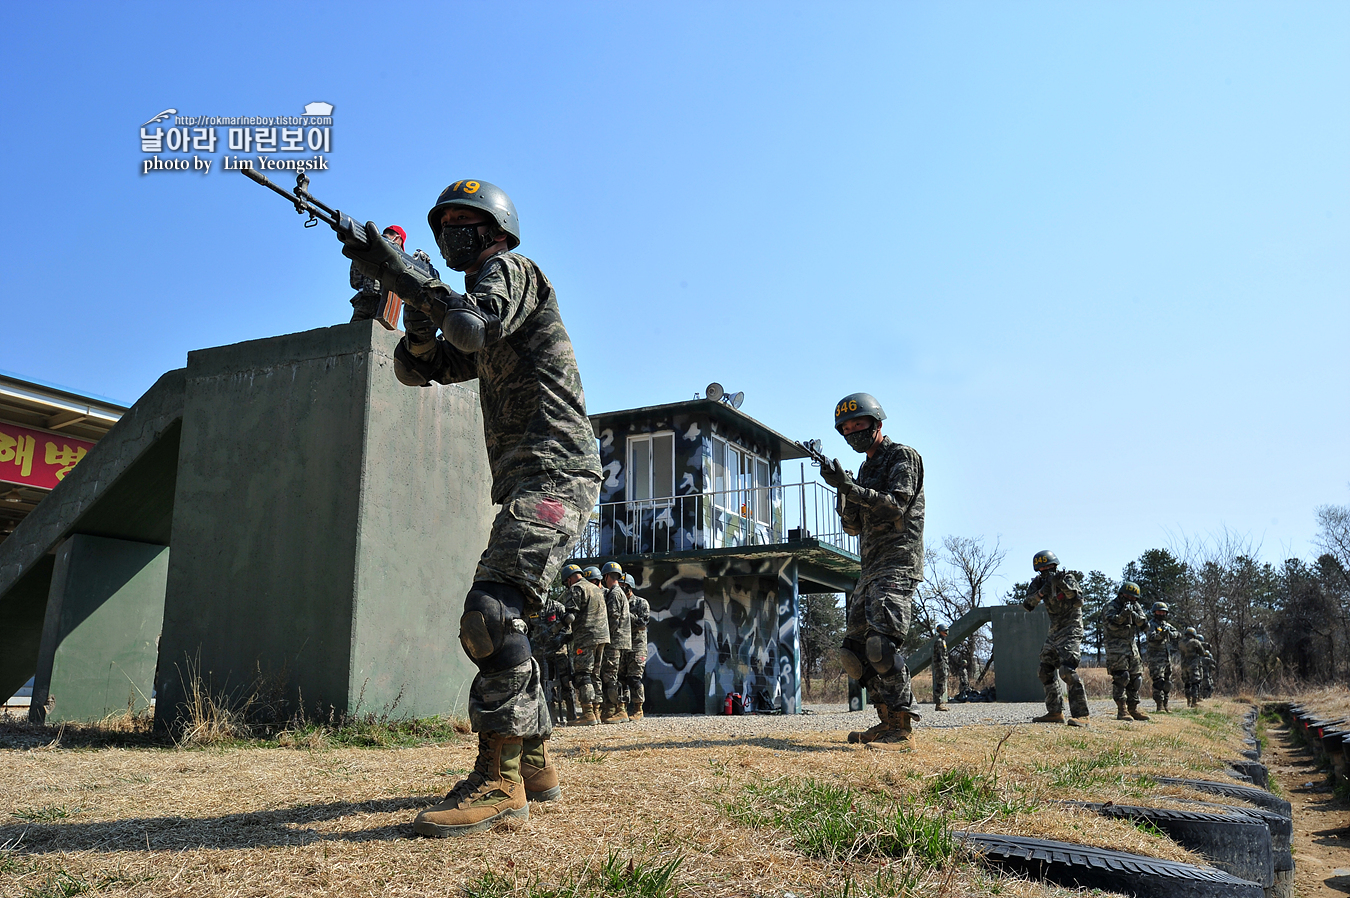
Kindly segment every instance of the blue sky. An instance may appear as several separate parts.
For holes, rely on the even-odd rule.
[[[1267,560],[1311,553],[1317,504],[1350,504],[1350,202],[1350,7],[1343,3],[470,4],[69,4],[10,8],[3,43],[7,137],[0,149],[9,286],[0,300],[6,338],[0,369],[130,403],[190,350],[335,324],[349,315],[346,263],[327,229],[307,230],[280,200],[231,172],[140,174],[139,125],[166,107],[191,115],[289,115],[316,99],[335,105],[331,170],[314,175],[313,192],[358,217],[403,224],[413,245],[434,249],[424,214],[445,184],[472,176],[508,190],[522,215],[523,247],[556,284],[593,412],[690,398],[712,379],[748,394],[743,410],[793,437],[824,437],[829,453],[857,460],[830,428],[833,403],[857,389],[874,393],[888,410],[887,432],[925,455],[929,541],[948,535],[999,537],[1009,553],[997,591],[1029,575],[1032,552],[1049,546],[1070,566],[1115,574],[1144,550],[1226,530],[1250,540]]]

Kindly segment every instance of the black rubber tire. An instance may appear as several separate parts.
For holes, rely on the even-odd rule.
[[[1256,760],[1232,760],[1227,762],[1230,766],[1247,778],[1255,785],[1262,789],[1269,789],[1269,772],[1265,765]]]
[[[1254,814],[1241,811],[1190,811],[1110,804],[1072,803],[1109,817],[1134,821],[1146,821],[1165,833],[1177,844],[1201,854],[1216,867],[1237,877],[1268,887],[1274,884],[1274,866],[1271,831],[1264,820]]]
[[[1096,888],[1141,898],[1266,898],[1263,886],[1221,871],[1111,850],[1023,837],[964,833],[958,833],[968,846],[980,853],[987,863],[1066,887]]]
[[[1276,873],[1293,870],[1294,864],[1292,853],[1292,820],[1279,813],[1251,806],[1238,806],[1210,803],[1186,798],[1187,802],[1209,810],[1237,812],[1257,816],[1266,823],[1271,836],[1273,868]]]
[[[1163,784],[1181,785],[1200,791],[1237,799],[1291,818],[1292,810],[1290,803],[1262,789],[1236,784],[1185,778],[1159,777],[1156,781]]]

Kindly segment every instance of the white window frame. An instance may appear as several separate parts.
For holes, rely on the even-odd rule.
[[[626,477],[628,504],[643,507],[666,507],[674,505],[675,495],[675,464],[674,431],[670,430],[628,436],[626,450]],[[669,479],[665,489],[668,495],[656,497],[658,482],[657,460],[654,451],[655,441],[662,438],[668,438],[670,442],[669,468],[668,473]],[[634,461],[634,449],[640,445],[645,445],[648,462],[647,479],[645,486],[646,497],[637,499],[634,478],[636,468]]]
[[[708,491],[713,494],[714,507],[726,513],[746,518],[761,524],[772,526],[772,467],[769,461],[746,448],[722,437],[714,435],[711,468],[712,482]],[[718,472],[717,455],[719,444],[722,448],[726,478],[720,490],[717,483]],[[730,474],[726,460],[736,458],[736,474]],[[758,485],[756,474],[762,470],[765,481]],[[744,514],[742,508],[747,508],[750,514]]]

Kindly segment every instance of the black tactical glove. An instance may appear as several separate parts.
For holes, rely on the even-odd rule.
[[[845,470],[837,458],[831,460],[830,465],[821,467],[821,478],[829,485],[838,490],[844,490],[852,486],[853,482],[851,474]]]
[[[410,337],[405,335],[399,342],[394,350],[395,372],[396,377],[403,385],[426,387],[436,374],[438,366],[436,362],[437,358],[436,345],[434,340],[431,345],[431,353],[419,356],[413,353],[409,347]]]
[[[366,244],[360,247],[344,243],[342,253],[352,259],[359,271],[367,277],[379,281],[383,290],[392,290],[407,303],[426,310],[427,300],[423,295],[429,283],[439,283],[411,266],[398,249],[382,237],[381,233],[374,223],[368,221],[365,226]]]

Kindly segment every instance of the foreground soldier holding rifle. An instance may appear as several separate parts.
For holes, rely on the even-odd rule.
[[[447,266],[465,274],[463,294],[438,280],[427,266],[383,240],[373,222],[358,227],[350,217],[316,202],[307,194],[278,192],[294,200],[297,210],[332,226],[362,273],[403,298],[405,332],[394,354],[396,378],[410,387],[478,380],[488,460],[492,474],[491,502],[501,506],[463,606],[459,639],[478,671],[469,693],[469,720],[480,741],[473,771],[437,804],[417,814],[413,829],[425,836],[455,836],[487,829],[505,817],[528,817],[527,799],[548,800],[559,796],[557,772],[543,748],[553,729],[539,669],[526,634],[526,615],[536,612],[597,499],[601,481],[598,447],[586,413],[579,372],[552,286],[534,262],[511,251],[521,242],[516,208],[504,192],[486,181],[460,180],[445,188],[428,214],[428,222]]]

